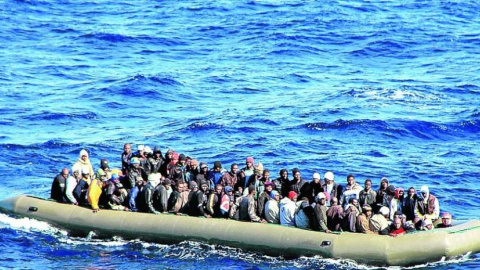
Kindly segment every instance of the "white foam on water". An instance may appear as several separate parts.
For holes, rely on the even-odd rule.
[[[51,235],[58,235],[58,234],[67,236],[65,235],[69,234],[64,230],[59,229],[46,222],[36,220],[25,217],[23,218],[17,218],[11,217],[3,213],[0,213],[0,223],[2,223],[13,229],[25,231],[25,232],[36,231]]]

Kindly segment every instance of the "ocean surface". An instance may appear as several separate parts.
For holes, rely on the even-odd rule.
[[[452,212],[455,219],[479,219],[480,101],[480,6],[477,1],[417,0],[389,1],[372,0],[278,1],[141,1],[0,0],[0,200],[23,193],[48,198],[52,180],[62,167],[73,165],[81,148],[87,149],[96,170],[101,158],[107,158],[114,167],[119,167],[123,144],[127,142],[161,147],[164,153],[170,148],[209,163],[219,160],[227,167],[234,162],[242,164],[247,156],[252,156],[276,176],[280,169],[298,167],[308,181],[315,172],[334,171],[338,183],[345,184],[347,174],[354,174],[359,183],[370,177],[376,190],[382,177],[388,177],[395,186],[406,188],[427,185],[439,199],[442,210]],[[39,221],[15,218],[0,213],[0,268],[5,269],[282,269],[312,268],[327,269],[373,268],[350,261],[303,257],[293,260],[265,256],[228,247],[189,242],[169,246],[121,239],[76,238],[60,229]],[[480,269],[480,254],[471,254],[451,261],[415,266],[419,269]]]

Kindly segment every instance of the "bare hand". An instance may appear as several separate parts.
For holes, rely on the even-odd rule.
[[[93,211],[92,211],[94,214],[98,212],[100,209],[93,209]]]

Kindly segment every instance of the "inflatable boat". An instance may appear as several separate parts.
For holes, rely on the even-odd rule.
[[[252,223],[221,219],[213,219],[165,214],[158,215],[143,213],[103,210],[93,214],[91,209],[23,195],[0,201],[0,210],[6,213],[40,220],[65,229],[75,235],[86,235],[92,231],[100,237],[120,236],[126,239],[139,239],[143,241],[171,244],[189,240],[229,246],[273,256],[283,256],[287,258],[318,255],[325,258],[350,259],[360,263],[379,266],[407,266],[453,258],[470,252],[475,253],[480,252],[480,221],[475,220],[458,223],[449,228],[416,232],[396,237],[350,233],[330,234],[270,224]]]

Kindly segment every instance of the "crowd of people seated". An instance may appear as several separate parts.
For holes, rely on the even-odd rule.
[[[372,180],[366,179],[362,188],[353,175],[347,175],[345,187],[337,182],[332,171],[324,172],[323,179],[319,173],[314,173],[311,181],[306,181],[298,168],[291,169],[292,179],[287,169],[281,169],[277,178],[271,177],[271,172],[251,157],[245,158],[245,165],[231,164],[228,172],[219,161],[215,161],[210,169],[208,164],[169,149],[164,156],[158,146],[153,149],[139,144],[137,152],[133,153],[130,144],[125,144],[121,158],[122,167],[117,169],[111,168],[107,159],[101,159],[98,170],[94,172],[87,150],[81,150],[78,159],[72,167],[72,175],[68,168],[63,168],[53,181],[51,189],[51,199],[64,203],[91,207],[95,213],[102,209],[143,212],[156,214],[169,213],[210,218],[225,218],[251,222],[272,223],[280,225],[325,232],[340,231],[397,236],[416,230],[429,230],[435,227],[451,227],[452,215],[444,212],[440,219],[440,208],[438,200],[430,191],[427,186],[422,186],[419,195],[414,187],[410,187],[406,193],[403,188],[396,187],[386,178],[381,178],[378,190],[372,190]]]

